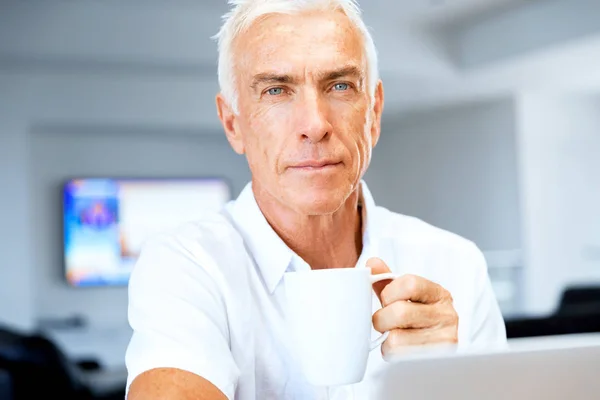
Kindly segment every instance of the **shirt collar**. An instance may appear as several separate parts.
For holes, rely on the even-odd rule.
[[[365,257],[372,257],[378,255],[378,248],[377,231],[374,226],[376,223],[376,206],[372,195],[365,182],[361,180],[361,186],[360,201],[362,205],[363,250],[360,257],[359,262]],[[367,262],[365,258],[363,262]]]
[[[299,258],[276,233],[267,221],[259,207],[254,196],[251,183],[248,183],[229,209],[230,214],[233,219],[258,267],[270,293],[272,294],[295,258]],[[365,182],[361,180],[361,190],[359,202],[362,206],[363,238],[363,251],[358,263],[362,265],[365,253],[374,254],[375,242],[373,234],[373,228],[375,213],[375,204],[371,194]]]

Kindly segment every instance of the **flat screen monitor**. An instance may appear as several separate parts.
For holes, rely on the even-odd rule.
[[[64,185],[64,256],[66,280],[71,286],[122,286],[127,284],[133,267],[146,240],[156,234],[161,233],[198,218],[206,213],[220,210],[230,198],[230,188],[226,181],[218,179],[104,179],[72,179]]]

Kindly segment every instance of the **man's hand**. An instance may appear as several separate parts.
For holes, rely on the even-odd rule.
[[[411,346],[438,344],[453,344],[458,342],[458,316],[453,306],[453,299],[449,292],[439,285],[416,275],[405,275],[396,279],[380,281],[374,284],[374,289],[382,304],[382,308],[373,315],[373,324],[375,329],[381,333],[389,331],[389,335],[382,347],[382,352],[385,357],[401,353]],[[390,271],[386,264],[378,258],[371,258],[367,263],[373,274],[385,273]]]

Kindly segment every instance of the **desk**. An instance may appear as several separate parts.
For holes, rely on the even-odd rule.
[[[86,371],[81,374],[80,377],[86,387],[90,388],[94,396],[101,397],[109,393],[114,393],[121,390],[124,390],[124,386],[127,378],[127,372],[124,366],[120,368],[105,369],[97,371]]]
[[[69,358],[75,362],[85,359],[94,360],[101,364],[101,369],[96,371],[82,371],[80,377],[89,388],[97,395],[111,392],[124,386],[127,378],[127,373],[124,360],[125,354],[132,332],[128,326],[116,326],[118,327],[59,329],[47,330],[43,331],[65,354]]]
[[[558,347],[571,348],[575,348],[593,346],[600,346],[600,333],[585,333],[581,334],[573,334],[549,336],[518,338],[508,340],[509,348],[511,351],[542,350],[553,349]]]
[[[97,360],[105,369],[119,369],[124,367],[124,359],[126,350],[132,335],[131,329],[127,326],[119,326],[115,327],[97,327],[66,329],[48,329],[43,332],[60,347],[63,352],[72,360],[77,361],[84,359],[92,359]]]

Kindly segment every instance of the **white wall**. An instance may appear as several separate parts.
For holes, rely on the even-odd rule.
[[[397,118],[385,118],[382,144],[377,148],[375,164],[381,168],[368,174],[368,179],[377,191],[385,194],[380,201],[385,206],[395,211],[419,217],[429,222],[462,235],[474,241],[484,250],[510,250],[520,248],[520,215],[518,197],[515,137],[514,104],[510,99],[499,99],[473,103],[461,104],[414,113]]]
[[[28,151],[26,139],[15,134],[15,127],[1,122],[2,116],[0,114],[0,184],[1,188],[0,201],[0,278],[0,325],[6,324],[25,330],[30,329],[34,323],[34,312],[33,291],[30,285],[32,270],[31,256],[34,250],[28,245],[30,232],[29,225],[29,211],[28,158]]]
[[[34,250],[29,246],[30,226],[29,212],[30,189],[28,179],[28,142],[25,136],[21,134],[23,127],[22,110],[18,105],[23,99],[22,88],[18,83],[0,76],[0,222],[0,282],[0,324],[7,324],[26,330],[32,328],[34,323],[34,310],[33,291],[30,283],[32,275],[31,255]]]
[[[600,258],[597,251],[600,247],[600,99],[596,96],[559,93],[524,93],[519,96],[517,104],[521,203],[523,210],[523,223],[522,232],[524,248],[526,299],[526,310],[533,313],[547,313],[553,310],[565,285],[600,283]]]

